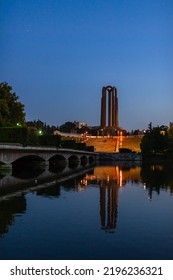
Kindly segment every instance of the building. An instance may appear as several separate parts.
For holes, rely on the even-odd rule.
[[[74,123],[76,126],[76,128],[80,129],[84,126],[87,126],[87,123],[84,122],[74,121]]]

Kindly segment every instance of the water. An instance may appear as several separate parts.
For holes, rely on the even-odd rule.
[[[24,173],[1,174],[0,178],[0,259],[126,259],[173,259],[173,170],[171,165],[161,165],[131,166],[126,163],[115,166],[99,166],[92,168],[75,169],[70,171],[52,173],[48,171],[36,172],[31,176],[28,171]]]

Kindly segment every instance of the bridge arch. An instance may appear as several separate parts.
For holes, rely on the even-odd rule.
[[[93,156],[89,156],[89,164],[90,164],[94,163],[94,159],[95,160]]]
[[[78,156],[77,156],[73,154],[74,155],[71,155],[68,159],[69,163],[69,167],[72,168],[74,168],[78,166],[80,160],[79,160]]]
[[[37,155],[26,155],[17,159],[11,163],[12,171],[12,175],[18,178],[24,179],[28,179],[39,176],[45,169],[46,165],[47,165],[45,160],[41,157]]]
[[[83,167],[84,166],[87,164],[88,160],[87,156],[83,155],[82,157],[81,155],[80,162]]]
[[[58,161],[56,160],[63,161],[67,161],[66,157],[61,154],[57,154],[53,155],[53,156],[49,158],[49,162],[54,161]]]
[[[50,158],[49,159],[49,167],[50,171],[55,172],[64,170],[67,165],[67,160],[64,156],[60,154],[57,154],[55,155]]]
[[[33,155],[35,154],[31,155],[33,154],[30,155],[25,155],[14,160],[12,163],[13,164],[20,161],[22,162],[27,161],[33,161],[31,160],[36,161],[41,161],[39,162],[44,161],[46,160],[39,155]]]

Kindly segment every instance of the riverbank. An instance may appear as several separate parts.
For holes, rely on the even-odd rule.
[[[142,157],[140,153],[133,152],[129,153],[123,153],[117,152],[111,153],[107,153],[101,152],[103,153],[99,153],[99,159],[101,162],[104,161],[109,161],[113,162],[120,161],[137,161],[141,162],[142,161]]]

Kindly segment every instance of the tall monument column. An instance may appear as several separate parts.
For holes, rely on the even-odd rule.
[[[112,90],[112,127],[115,127],[115,87],[113,87]]]
[[[108,127],[111,127],[112,125],[112,91],[110,90],[108,90],[108,98],[109,102],[108,109]]]
[[[101,128],[103,128],[103,130],[106,126],[106,89],[104,86],[102,89],[101,107]]]
[[[117,129],[119,125],[118,120],[118,100],[117,93],[117,89],[115,89],[115,126]]]
[[[118,128],[118,104],[117,89],[114,87],[110,86],[102,87],[101,109],[101,118],[100,123],[101,129],[106,129],[106,128],[110,129],[115,130]]]

